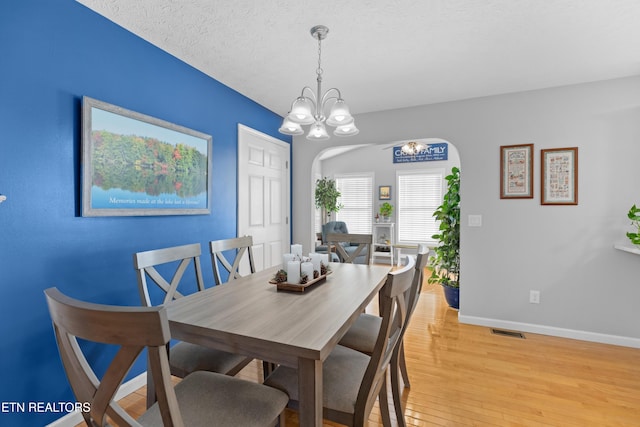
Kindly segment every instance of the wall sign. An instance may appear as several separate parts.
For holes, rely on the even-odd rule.
[[[402,146],[395,146],[393,149],[393,163],[401,163],[418,162],[435,161],[448,160],[448,143],[445,142],[441,143],[435,143],[427,144],[423,150],[414,155],[410,155],[402,153]]]

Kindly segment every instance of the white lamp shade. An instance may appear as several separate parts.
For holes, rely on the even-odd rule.
[[[324,125],[324,123],[320,122],[315,122],[310,128],[309,132],[306,138],[310,140],[324,140],[329,139],[329,136]]]
[[[312,105],[309,99],[302,96],[297,98],[294,102],[292,106],[291,111],[288,116],[289,120],[295,123],[302,125],[306,125],[314,123],[315,120],[313,116],[312,109]]]
[[[285,117],[279,130],[280,133],[288,135],[300,135],[304,133],[303,128],[302,130],[301,125],[292,121],[287,117]]]
[[[359,133],[359,129],[354,125],[356,124],[352,122],[352,123],[340,126],[337,127],[334,132],[334,135],[344,137],[351,136],[355,135]]]
[[[331,126],[339,126],[346,125],[353,122],[354,120],[349,111],[349,109],[344,100],[338,99],[331,108],[329,117],[326,121],[327,124]]]

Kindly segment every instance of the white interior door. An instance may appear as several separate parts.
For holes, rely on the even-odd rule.
[[[238,236],[252,235],[254,244],[253,249],[256,272],[281,263],[283,253],[289,252],[290,238],[289,216],[290,208],[290,175],[289,171],[290,155],[290,148],[289,144],[243,125],[238,124]],[[241,274],[248,272],[248,262],[241,266]]]

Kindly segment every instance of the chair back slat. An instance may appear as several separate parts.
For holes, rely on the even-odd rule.
[[[156,382],[156,391],[165,426],[183,426],[170,378],[166,346],[171,337],[165,307],[119,307],[96,304],[79,301],[66,296],[55,288],[49,288],[45,293],[60,354],[66,374],[77,401],[90,403],[91,410],[82,414],[86,423],[91,426],[101,426],[106,425],[108,415],[118,426],[140,426],[114,399],[115,395],[134,362],[145,347],[149,350],[150,370]],[[118,345],[119,348],[101,379],[95,374],[78,343],[78,338],[97,343]],[[169,381],[162,381],[163,377]]]
[[[166,303],[183,296],[178,290],[184,274],[191,264],[194,266],[198,291],[204,290],[204,282],[202,274],[200,261],[201,249],[200,243],[187,245],[165,248],[135,253],[133,257],[134,259],[134,268],[136,269],[140,296],[143,304],[148,307],[152,306],[147,280],[148,278],[165,293],[162,304]],[[172,262],[179,262],[169,281],[159,273],[156,267],[163,264],[171,263]]]
[[[370,262],[371,247],[373,240],[372,234],[358,234],[336,233],[329,233],[326,237],[329,247],[334,246],[339,258],[345,263],[354,263],[357,257],[364,255],[364,264],[369,264]],[[346,250],[346,248],[340,243],[347,243],[351,246],[357,245],[356,249],[350,252]]]
[[[209,242],[210,253],[211,257],[214,277],[217,286],[224,283],[221,276],[221,266],[227,271],[228,275],[227,283],[241,277],[239,270],[241,263],[246,253],[248,258],[250,273],[255,273],[255,268],[253,254],[253,241],[252,236],[242,236],[244,237],[213,241]],[[233,260],[229,260],[224,253],[226,251],[233,251],[234,256]]]
[[[416,258],[415,271],[413,281],[407,303],[408,309],[406,325],[408,325],[409,321],[417,305],[420,295],[424,278],[424,270],[427,264],[429,254],[428,249],[424,251],[420,247]]]
[[[410,290],[415,272],[415,259],[407,256],[407,264],[401,268],[388,274],[386,282],[380,292],[380,314],[382,318],[382,322],[370,361],[363,379],[356,403],[356,414],[369,414],[380,392],[381,387],[385,384],[386,373],[394,351],[399,344],[407,316],[407,302],[406,295]]]

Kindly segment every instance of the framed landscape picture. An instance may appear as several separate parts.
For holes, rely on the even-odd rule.
[[[533,198],[533,144],[526,144],[522,145],[500,146],[500,163],[501,167],[500,174],[500,199]]]
[[[541,150],[541,162],[542,166],[541,179],[541,204],[546,205],[578,205],[578,147],[572,147],[570,148],[546,149]]]
[[[211,190],[209,179],[211,175],[212,136],[87,97],[83,97],[82,122],[82,216],[134,216],[210,214]]]

